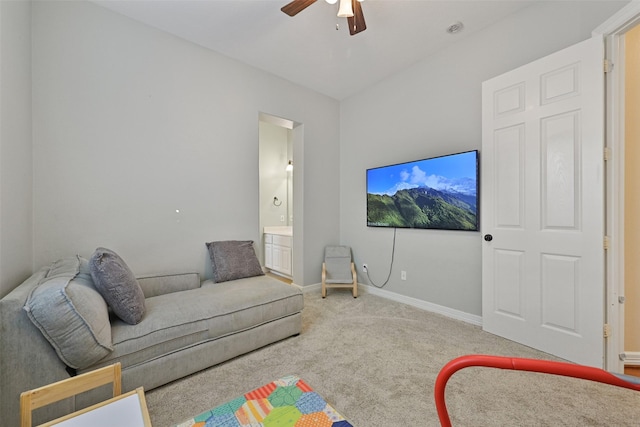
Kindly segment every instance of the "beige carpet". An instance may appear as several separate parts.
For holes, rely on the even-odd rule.
[[[192,417],[284,375],[295,374],[302,378],[357,427],[439,426],[433,398],[434,381],[441,367],[456,356],[476,353],[551,359],[548,355],[484,332],[478,327],[365,293],[355,300],[349,292],[333,290],[325,300],[320,299],[319,291],[305,295],[303,334],[269,346],[147,393],[147,402],[154,427],[169,426]],[[448,383],[446,399],[454,426],[640,426],[640,393],[585,381],[555,376],[482,368],[467,368],[454,375]]]

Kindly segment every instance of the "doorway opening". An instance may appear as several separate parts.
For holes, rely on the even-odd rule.
[[[640,277],[640,269],[636,268],[634,257],[640,244],[640,222],[638,218],[640,211],[640,200],[634,193],[639,174],[635,173],[637,163],[640,159],[640,147],[634,147],[631,141],[638,139],[640,128],[631,117],[636,117],[640,109],[640,83],[637,78],[640,66],[640,2],[631,2],[593,32],[605,36],[606,56],[608,62],[606,78],[606,180],[606,235],[610,243],[606,255],[606,317],[607,333],[606,348],[606,370],[622,373],[626,367],[640,367],[640,330],[636,326],[640,317],[640,283],[635,279]]]
[[[300,246],[302,229],[296,225],[297,216],[302,214],[302,194],[296,194],[297,180],[301,180],[301,155],[302,126],[290,120],[264,113],[259,113],[259,222],[261,241],[259,247],[260,259],[267,272],[291,282],[298,276],[302,263],[293,247]]]
[[[640,266],[635,262],[640,244],[640,196],[637,190],[637,184],[640,180],[640,171],[636,166],[640,160],[640,146],[634,142],[640,140],[640,122],[636,119],[640,113],[640,49],[640,24],[636,26],[624,34],[624,132],[623,136],[624,152],[624,255],[624,334],[623,339],[624,369],[625,373],[640,376],[640,329],[634,326],[640,324]]]

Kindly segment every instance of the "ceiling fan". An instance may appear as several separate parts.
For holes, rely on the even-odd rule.
[[[363,14],[362,8],[360,4],[361,0],[340,0],[337,16],[347,18],[350,35],[358,34],[366,29],[366,25]],[[294,0],[281,8],[283,12],[292,17],[305,9],[318,0]],[[334,4],[339,0],[325,0],[330,4]]]

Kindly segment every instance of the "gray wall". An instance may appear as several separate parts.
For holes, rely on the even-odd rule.
[[[304,147],[295,153],[313,160],[301,159],[305,195],[295,209],[306,216],[305,226],[300,230],[305,249],[302,266],[297,269],[296,284],[318,283],[323,246],[339,239],[338,176],[327,178],[321,165],[337,163],[339,156],[339,102],[129,19],[88,2],[34,2],[33,7],[33,107],[34,211],[34,263],[37,267],[71,254],[89,256],[97,246],[106,246],[120,253],[136,274],[194,270],[210,277],[210,267],[204,243],[211,240],[250,239],[259,242],[258,116],[261,111],[304,124]]]
[[[514,15],[472,37],[463,36],[457,44],[341,103],[85,2],[0,2],[0,86],[0,294],[6,293],[34,269],[74,252],[88,257],[96,246],[105,245],[121,252],[137,274],[189,270],[209,274],[204,241],[245,237],[259,242],[258,151],[258,112],[264,112],[303,123],[293,133],[304,145],[295,149],[295,180],[296,247],[303,249],[293,271],[299,284],[318,283],[323,246],[340,242],[353,246],[357,262],[367,261],[377,283],[387,275],[392,237],[390,230],[368,229],[365,225],[365,168],[480,147],[480,82],[588,37],[591,30],[626,2],[546,2]],[[469,313],[480,314],[480,233],[398,230],[396,265],[388,290]],[[399,281],[399,270],[408,271],[408,281]],[[339,174],[333,167],[339,161]]]
[[[0,1],[0,175],[0,298],[31,274],[33,260],[32,229],[32,210],[31,81],[31,3],[23,1]]]
[[[366,208],[365,169],[373,167],[481,148],[481,85],[483,81],[590,37],[592,30],[627,2],[572,2],[561,1],[540,3],[513,15],[483,31],[463,38],[453,46],[430,57],[408,69],[341,103],[340,130],[341,152],[341,242],[352,246],[359,270],[363,262],[368,263],[371,278],[379,285],[383,282],[389,270],[392,246],[393,229],[366,228]],[[390,281],[385,290],[474,315],[481,315],[481,233],[427,230],[412,230],[398,229],[397,234],[395,262]],[[407,281],[400,281],[400,270],[407,270]],[[360,273],[359,280],[368,284],[365,275]]]

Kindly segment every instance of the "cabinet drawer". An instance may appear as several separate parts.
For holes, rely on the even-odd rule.
[[[291,248],[292,244],[292,238],[289,236],[273,235],[273,243],[274,245],[278,245]]]
[[[273,241],[273,235],[271,234],[266,234],[264,235],[265,243],[272,243]]]

